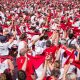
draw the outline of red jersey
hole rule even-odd
[[[27,75],[27,79],[25,80],[33,80],[31,76],[33,73],[34,75],[34,70],[30,60],[28,60],[27,65],[26,73]]]
[[[27,57],[21,56],[19,58],[18,57],[16,61],[18,69],[19,70],[21,70],[26,58]]]

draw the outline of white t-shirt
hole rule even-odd
[[[16,40],[14,40],[9,46],[10,49],[12,46],[12,45],[16,44],[14,45],[18,45],[18,41]]]
[[[0,64],[0,73],[2,73],[7,69],[9,68],[8,64],[7,60],[8,61],[7,59],[5,60],[1,63]]]
[[[17,57],[21,56],[19,54],[21,49],[25,48],[25,44],[24,41],[20,41],[18,45],[18,53]]]
[[[8,46],[9,48],[10,43],[8,42],[4,43],[0,43],[0,55],[4,56],[2,55],[8,55],[9,53]]]
[[[5,22],[5,18],[4,14],[0,11],[0,15],[2,18],[2,22],[4,23]]]
[[[77,40],[75,39],[72,40],[72,42],[70,38],[68,41],[68,46],[71,42],[71,44],[77,44]]]

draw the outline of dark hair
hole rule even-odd
[[[16,57],[18,53],[17,48],[18,50],[18,46],[14,44],[13,44],[11,48],[10,50],[9,48],[9,55],[13,57]]]
[[[51,45],[51,41],[49,39],[46,43],[46,47],[50,47]]]
[[[46,34],[43,36],[46,41],[48,39],[48,35]]]
[[[0,76],[0,80],[6,80],[6,76],[3,72]]]
[[[35,33],[39,33],[39,30],[37,29],[35,29]]]
[[[16,44],[13,44],[11,48],[12,51],[17,51],[18,47]]]
[[[44,39],[43,35],[41,38],[40,36],[40,40],[43,40]]]
[[[18,73],[18,79],[21,80],[26,80],[26,74],[23,70],[19,70]]]
[[[39,22],[36,22],[37,27],[39,24]]]
[[[56,69],[60,69],[60,61],[58,60],[57,59],[54,63],[55,70]]]
[[[20,36],[20,40],[24,40],[27,36],[26,33],[24,33]]]
[[[35,30],[37,28],[35,26],[31,26],[31,30]]]
[[[59,78],[60,72],[60,70],[53,69],[51,72],[51,76],[53,76],[57,78]]]
[[[72,33],[69,34],[69,39],[72,39],[74,36],[74,34]]]
[[[12,76],[10,72],[10,69],[6,69],[4,72],[4,73],[6,76],[6,80],[12,80]]]

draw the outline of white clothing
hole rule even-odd
[[[76,39],[73,39],[72,42],[69,38],[68,42],[68,46],[71,41],[71,44],[76,44],[77,43]]]
[[[41,64],[38,69],[35,70],[35,71],[37,75],[37,79],[36,80],[38,80],[38,77],[39,79],[42,75],[43,69],[43,64]]]
[[[0,43],[0,55],[4,56],[2,55],[8,55],[9,53],[8,46],[9,48],[10,43],[8,42],[4,43]]]
[[[34,35],[31,40],[31,41],[34,40],[34,41],[38,39],[39,37],[39,35]]]
[[[0,73],[2,73],[7,69],[9,68],[8,64],[7,60],[8,61],[7,59],[1,63],[0,64]]]
[[[12,45],[16,44],[14,45],[18,45],[18,41],[16,40],[14,40],[9,46],[10,49],[12,46]]]
[[[75,67],[74,65],[70,65],[70,66],[67,73],[72,73],[74,71]]]
[[[80,21],[78,21],[76,22],[71,26],[77,27],[80,27]]]
[[[24,41],[20,41],[18,45],[18,53],[17,57],[21,56],[19,55],[21,54],[19,54],[21,49],[25,48],[25,44]]]
[[[0,15],[2,18],[2,22],[4,23],[5,22],[5,18],[4,14],[0,11]]]
[[[35,20],[34,20],[36,16],[34,14],[31,18],[31,23],[35,23]]]

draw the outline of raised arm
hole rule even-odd
[[[11,74],[13,74],[14,66],[11,60],[9,59],[8,58],[8,63]]]
[[[23,63],[22,70],[25,71],[26,71],[27,63],[27,55],[25,54],[26,59],[25,60],[24,65]]]

